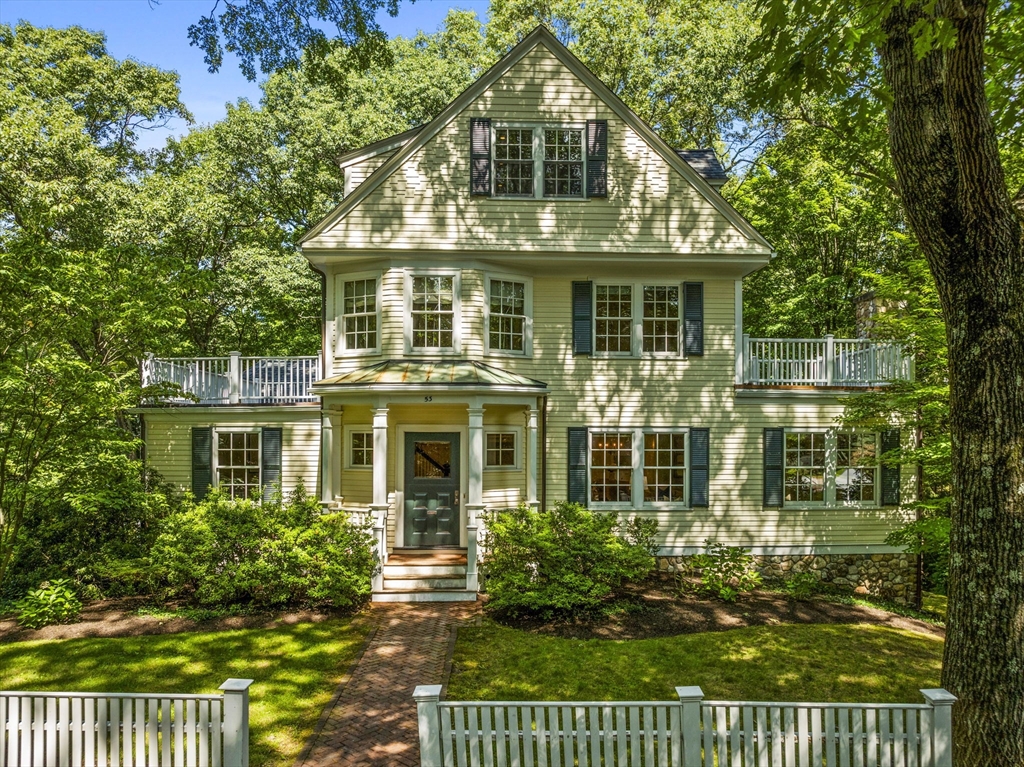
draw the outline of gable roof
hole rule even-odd
[[[392,137],[396,140],[413,132],[408,140],[396,141],[399,149],[375,171],[332,211],[300,238],[300,246],[336,224],[428,142],[533,49],[542,45],[569,70],[595,93],[612,111],[638,134],[673,168],[682,175],[703,197],[714,208],[746,237],[773,251],[771,244],[717,192],[713,186],[577,58],[544,26],[540,24],[445,108],[435,119],[420,128]],[[364,155],[369,157],[387,150],[381,148]],[[376,144],[383,144],[390,140],[386,139]]]
[[[679,149],[675,152],[700,174],[707,181],[725,183],[729,177],[713,149]]]

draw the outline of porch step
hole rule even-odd
[[[372,597],[372,602],[438,602],[477,601],[477,592],[463,589],[406,589],[404,590],[388,590],[381,592],[373,592]]]
[[[466,583],[465,572],[461,577],[433,578],[420,576],[403,578],[395,578],[384,575],[384,590],[423,590],[428,589],[439,590],[466,589]]]
[[[409,577],[416,578],[441,578],[464,577],[467,570],[466,565],[396,565],[389,562],[383,566],[384,579]]]

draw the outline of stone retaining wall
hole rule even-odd
[[[797,573],[810,572],[824,582],[855,593],[875,596],[903,604],[912,603],[915,597],[916,559],[914,555],[885,553],[881,554],[759,555],[754,556],[755,566],[765,580],[784,580]],[[659,571],[673,573],[686,568],[690,555],[658,557]]]

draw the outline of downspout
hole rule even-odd
[[[547,496],[546,492],[547,480],[547,422],[548,394],[542,396],[541,419],[540,423],[541,467],[540,510],[547,511]]]

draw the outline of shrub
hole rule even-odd
[[[322,514],[319,503],[299,489],[287,502],[232,500],[215,490],[202,502],[188,502],[168,517],[152,551],[152,564],[168,588],[168,596],[185,596],[206,607],[248,603],[260,607],[295,605],[350,607],[363,603],[371,591],[371,578],[377,563],[368,526],[354,524],[345,513]]]
[[[753,590],[761,584],[761,576],[753,567],[753,559],[748,550],[741,547],[731,547],[715,542],[705,541],[705,552],[691,558],[689,566],[690,573],[680,573],[680,588],[684,591],[693,591],[729,602],[734,601],[739,594]],[[691,579],[692,575],[697,575],[698,581],[695,585]]]
[[[500,617],[538,616],[545,619],[593,614],[626,584],[646,578],[654,567],[653,551],[657,522],[646,520],[620,524],[616,513],[595,513],[578,504],[562,502],[548,512],[538,512],[523,506],[487,514],[483,544],[486,552],[482,567],[488,595],[487,609]]]
[[[76,595],[72,582],[67,579],[59,579],[51,582],[43,582],[38,589],[29,591],[27,595],[15,604],[18,622],[21,626],[32,629],[37,629],[48,625],[77,622],[83,605]]]
[[[816,594],[820,590],[821,586],[818,578],[813,573],[807,572],[803,572],[795,574],[786,580],[783,585],[783,590],[789,597],[798,601],[806,601]]]

